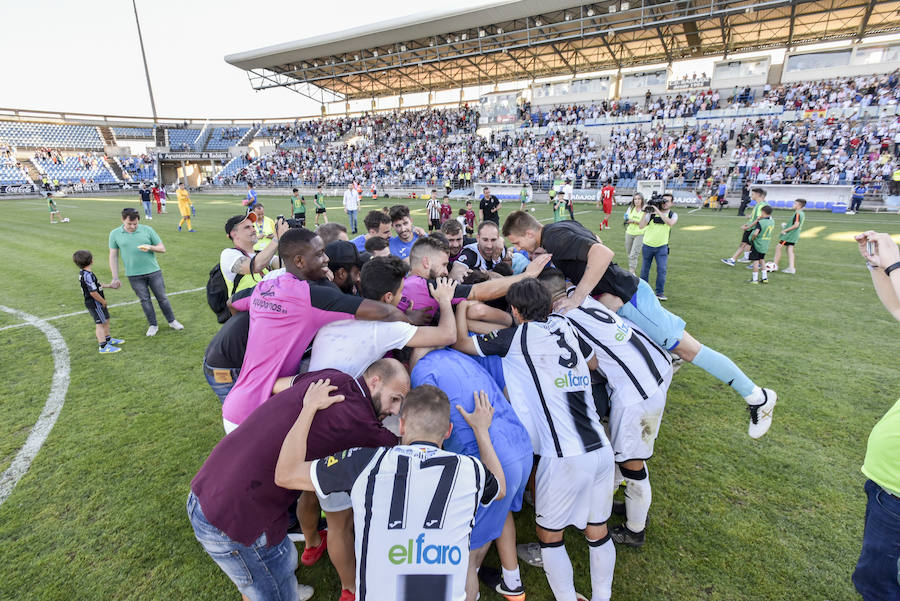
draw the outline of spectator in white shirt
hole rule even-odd
[[[351,230],[351,234],[357,234],[357,215],[359,208],[359,193],[355,182],[351,180],[343,195],[343,205],[345,212],[348,216]]]

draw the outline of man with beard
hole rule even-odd
[[[468,244],[462,249],[458,261],[470,269],[477,270],[490,271],[506,257],[507,253],[499,234],[499,227],[492,221],[483,221],[478,226],[476,242]]]
[[[369,255],[361,255],[353,243],[340,240],[329,243],[325,248],[325,253],[329,259],[329,267],[333,275],[333,282],[340,290],[346,294],[358,295],[358,285],[360,277],[360,270],[364,263],[369,259]]]
[[[251,296],[231,303],[237,311],[250,310],[251,323],[245,358],[239,378],[225,400],[223,407],[223,419],[226,432],[233,430],[270,397],[277,378],[297,374],[304,351],[322,326],[333,321],[355,318],[378,321],[409,321],[401,311],[390,305],[345,294],[331,286],[309,284],[326,279],[328,260],[321,238],[307,229],[289,229],[279,239],[279,253],[286,271],[260,281]]]
[[[453,270],[457,262],[460,258],[464,246],[476,242],[476,240],[464,234],[462,224],[456,220],[450,220],[441,225],[441,232],[447,239],[449,251],[449,269],[453,278],[460,281],[466,274],[467,266],[462,264],[458,267],[458,271],[454,272]]]
[[[317,403],[332,390],[339,402],[316,412],[306,449],[306,460],[315,460],[335,454],[349,447],[393,447],[398,438],[381,425],[381,419],[397,413],[409,390],[409,377],[402,364],[392,359],[382,359],[371,365],[359,379],[335,370],[324,370],[301,375],[292,387],[271,398],[217,445],[192,482],[188,503],[188,512],[197,539],[247,598],[309,599],[313,593],[312,587],[298,584],[296,579],[297,551],[287,534],[290,507],[299,493],[276,484],[275,471],[285,438],[306,404]],[[353,599],[355,568],[351,506],[347,493],[334,493],[320,498],[328,523],[328,552],[342,582],[342,599]],[[319,512],[300,512],[302,521],[311,521],[311,529],[314,533]],[[299,501],[302,507],[305,497],[316,498],[306,493]]]
[[[397,235],[389,240],[389,246],[391,255],[404,259],[408,258],[413,245],[418,238],[418,236],[414,230],[413,224],[408,207],[403,205],[396,205],[390,208],[389,213],[392,225]]]

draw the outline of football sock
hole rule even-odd
[[[750,405],[758,405],[762,404],[767,400],[761,388],[754,385],[752,391],[747,395],[743,395],[746,402]]]
[[[108,341],[104,341],[104,342],[99,343],[99,348],[102,349],[108,344]]]
[[[616,558],[616,549],[608,533],[604,538],[596,541],[588,539],[590,562],[590,570],[592,589],[592,601],[608,601],[611,596],[611,588]]]
[[[709,373],[735,390],[750,403],[749,396],[756,398],[756,390],[760,390],[759,395],[761,397],[761,391],[737,366],[730,358],[702,344],[700,349],[692,363]]]
[[[752,281],[758,281],[758,277],[759,275],[757,271],[754,271],[752,274]]]
[[[558,601],[573,601],[577,598],[574,583],[573,568],[563,541],[556,543],[540,543],[542,559],[545,573],[554,598]],[[593,575],[593,560],[591,563]]]
[[[111,336],[107,335],[105,338],[106,343],[109,343],[110,339],[111,341]]]
[[[625,493],[626,521],[626,527],[633,532],[641,532],[646,526],[647,516],[652,499],[652,493],[646,464],[639,470],[622,469],[626,484]]]
[[[508,590],[513,590],[519,587],[522,583],[519,568],[512,570],[508,570],[501,566],[503,581]]]
[[[761,272],[761,279],[763,280],[767,280],[767,273],[768,273],[766,269],[762,269]]]
[[[743,258],[746,260],[749,260],[749,251],[745,251],[744,254]]]

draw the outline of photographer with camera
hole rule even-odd
[[[277,253],[279,238],[290,226],[283,216],[279,216],[274,229],[274,237],[266,247],[257,253],[254,248],[259,239],[256,226],[259,215],[249,208],[245,215],[236,215],[228,219],[225,224],[226,235],[231,239],[233,246],[222,251],[220,255],[220,270],[225,281],[229,297],[238,291],[253,287],[261,279],[253,274],[261,274],[270,267],[279,267],[280,263]]]
[[[867,478],[864,488],[867,498],[861,553],[852,577],[853,582],[864,601],[900,598],[900,498],[900,401],[897,401],[874,426],[869,436],[862,471]],[[900,250],[889,234],[867,231],[855,237],[862,257],[866,260],[877,296],[891,315],[900,322]]]
[[[678,216],[671,208],[674,200],[672,195],[668,193],[660,195],[654,192],[648,201],[644,214],[639,223],[639,227],[644,229],[642,252],[643,262],[640,278],[649,283],[649,274],[651,263],[655,258],[657,269],[655,292],[657,297],[660,301],[665,301],[664,288],[667,272],[669,249],[669,241],[671,229],[678,220]]]

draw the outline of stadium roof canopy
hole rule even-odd
[[[623,0],[585,3],[568,0],[504,0],[474,9],[417,14],[326,35],[225,56],[227,62],[246,71],[255,90],[285,86],[321,102],[360,99],[589,72],[754,50],[790,47],[832,40],[858,40],[865,36],[900,31],[900,1],[852,0]]]

